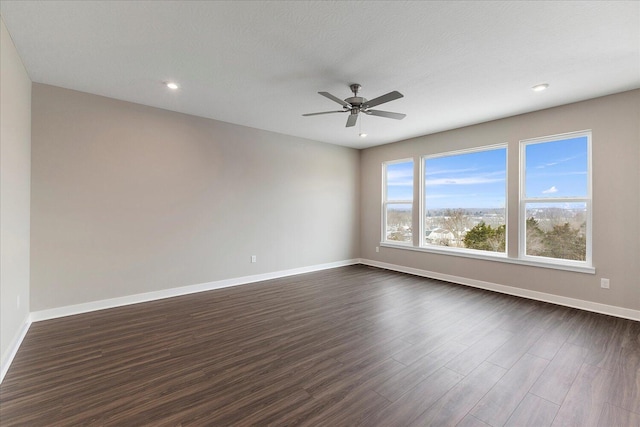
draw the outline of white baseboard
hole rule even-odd
[[[317,271],[351,265],[360,263],[358,259],[341,261],[267,273],[228,279],[150,292],[72,305],[38,311],[31,313],[31,321],[35,322],[89,312],[173,297],[257,282]]]
[[[638,321],[640,321],[640,311],[626,308],[577,299],[514,287],[488,282],[430,271],[408,267],[365,259],[360,259],[360,263],[366,265],[410,274],[418,276],[436,279],[511,295],[555,304],[613,316]]]
[[[6,375],[13,360],[32,323],[30,315],[27,315],[22,326],[18,332],[9,346],[6,352],[2,356],[0,374],[0,384],[4,379],[5,375]]]

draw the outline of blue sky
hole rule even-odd
[[[425,159],[426,209],[452,208],[503,208],[505,204],[505,181],[506,149],[498,149],[488,151],[468,153],[452,156]],[[413,162],[408,162],[387,164],[388,200],[411,200],[413,192]]]
[[[386,165],[387,183],[387,200],[413,200],[413,161],[408,162],[396,163],[391,163]]]
[[[451,156],[425,159],[425,177],[426,209],[455,208],[469,209],[478,208],[505,208],[506,176],[506,149],[502,148],[487,151],[468,153]]]
[[[467,209],[480,208],[505,208],[506,188],[506,148],[425,159],[425,196],[426,209],[457,208]],[[544,143],[526,145],[526,189],[527,197],[552,198],[587,195],[587,137],[580,137]],[[387,164],[388,200],[413,200],[413,162],[407,162]]]
[[[525,188],[527,197],[543,198],[552,198],[576,196],[587,196],[587,137],[579,137],[546,143],[530,144],[526,146],[526,171]]]

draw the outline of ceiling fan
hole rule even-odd
[[[327,92],[317,92],[321,95],[344,106],[342,110],[331,111],[303,114],[303,116],[312,116],[326,114],[350,112],[349,116],[347,120],[346,127],[351,127],[355,125],[360,112],[369,115],[377,116],[400,120],[407,116],[405,114],[369,109],[372,107],[404,97],[397,91],[393,91],[373,99],[369,101],[365,98],[358,96],[358,92],[361,88],[361,84],[351,84],[350,88],[354,96],[342,100]]]

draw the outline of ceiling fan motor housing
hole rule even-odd
[[[358,92],[361,88],[360,84],[355,83],[350,85],[350,88],[354,95],[353,97],[346,98],[344,101],[348,103],[353,107],[351,110],[352,114],[357,114],[363,104],[367,102],[367,98],[359,97],[357,96]]]
[[[359,107],[363,104],[367,102],[367,100],[366,98],[354,96],[355,97],[346,98],[345,101],[355,107]]]

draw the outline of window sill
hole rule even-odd
[[[395,244],[382,241],[379,245],[383,247],[408,250],[420,252],[431,253],[441,255],[461,257],[467,258],[522,265],[544,268],[569,271],[588,274],[596,274],[595,267],[541,261],[535,260],[510,258],[505,254],[486,252],[478,252],[461,249],[431,248],[423,247],[417,247],[406,244]]]

